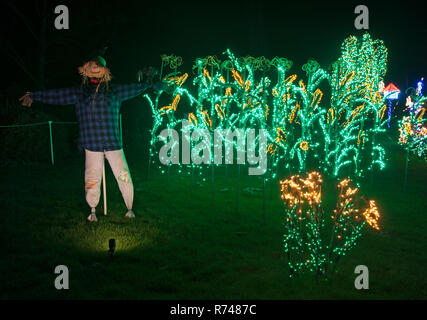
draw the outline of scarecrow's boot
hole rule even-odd
[[[97,218],[95,212],[95,208],[92,208],[91,213],[88,217],[88,220],[92,222],[97,222]]]
[[[128,211],[125,215],[126,218],[135,218],[135,215],[133,211],[132,210],[128,210]]]

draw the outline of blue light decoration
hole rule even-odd
[[[392,83],[391,83],[383,89],[384,98],[388,100],[388,118],[387,125],[389,129],[390,127],[391,118],[392,112],[392,101],[394,100],[398,100],[399,98],[400,90]]]
[[[417,84],[416,95],[418,96],[422,96],[423,82],[424,78],[422,77],[420,81]]]

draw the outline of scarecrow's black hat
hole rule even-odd
[[[106,67],[106,63],[105,54],[108,48],[109,47],[105,47],[102,49],[98,50],[94,52],[88,56],[87,61],[95,61],[104,67]]]

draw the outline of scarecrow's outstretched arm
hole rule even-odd
[[[113,88],[115,94],[117,98],[121,101],[125,101],[134,97],[144,92],[147,88],[151,87],[151,85],[147,83],[136,83],[132,84],[120,85],[115,85]]]
[[[29,95],[32,100],[41,102],[49,104],[64,105],[75,104],[77,99],[78,93],[79,88],[75,87],[71,88],[54,89],[41,91],[32,92],[31,91]]]
[[[113,90],[117,98],[121,101],[125,101],[137,96],[142,93],[147,89],[151,87],[156,91],[160,91],[163,90],[164,86],[163,82],[159,81],[155,82],[156,76],[159,73],[152,67],[144,68],[145,72],[139,70],[137,73],[137,79],[138,83],[129,84],[125,85],[115,85]],[[147,80],[144,82],[142,82],[145,74]]]

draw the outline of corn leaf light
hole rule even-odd
[[[341,180],[338,184],[338,194],[335,209],[330,213],[325,213],[322,203],[322,175],[314,170],[305,176],[295,175],[280,181],[281,189],[281,198],[285,204],[284,235],[284,250],[287,255],[291,277],[302,272],[313,272],[318,277],[326,278],[334,271],[338,261],[357,245],[357,241],[361,236],[365,223],[376,230],[380,230],[378,222],[380,214],[374,200],[370,200],[358,195],[359,188],[352,188],[350,179],[346,178]],[[331,223],[326,223],[329,218]],[[328,230],[327,225],[331,225]]]
[[[378,136],[384,133],[387,121],[384,117],[386,99],[380,85],[386,72],[387,50],[381,40],[372,40],[369,34],[365,34],[361,39],[351,36],[344,41],[341,48],[341,55],[328,72],[312,59],[302,66],[305,78],[290,72],[293,62],[283,57],[237,57],[228,49],[223,54],[225,59],[221,61],[217,56],[209,56],[195,60],[192,70],[194,76],[191,90],[187,88],[189,75],[178,71],[183,62],[181,58],[174,55],[162,55],[162,70],[167,67],[173,69],[173,73],[163,77],[173,87],[167,104],[159,105],[161,91],[155,98],[146,94],[153,113],[153,126],[151,130],[150,159],[154,160],[159,140],[158,133],[165,128],[180,130],[183,120],[191,122],[188,130],[205,129],[212,133],[216,129],[265,129],[267,133],[267,145],[268,167],[265,176],[266,180],[277,178],[278,168],[285,168],[292,172],[305,173],[311,168],[319,168],[324,175],[340,178],[351,175],[357,180],[370,171],[385,168],[385,150],[379,142]],[[202,176],[201,165],[180,163],[177,168],[180,173],[185,169],[187,173],[197,171]],[[191,150],[199,142],[186,138]],[[181,108],[185,110],[185,117],[179,116]],[[211,138],[211,144],[224,142],[218,142]],[[329,95],[324,94],[325,87]],[[232,143],[237,149],[237,142]],[[163,166],[158,166],[164,172]]]
[[[386,72],[387,50],[381,40],[372,40],[369,34],[365,34],[360,41],[355,37],[349,37],[343,43],[341,57],[333,65],[331,77],[331,84],[332,94],[329,121],[323,122],[322,127],[325,139],[324,148],[324,172],[331,170],[334,177],[341,177],[340,172],[346,167],[352,168],[353,175],[356,179],[364,175],[365,171],[373,171],[375,166],[381,169],[385,167],[385,150],[377,141],[377,135],[385,132],[384,109],[384,98],[380,91],[380,85]]]

